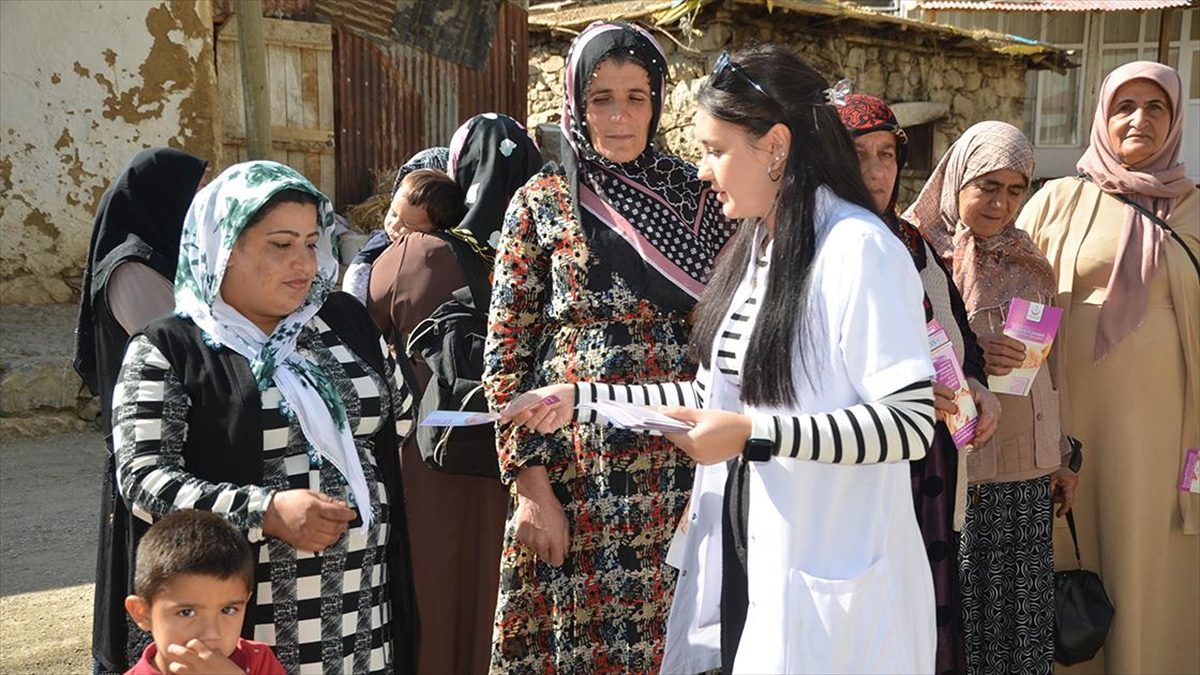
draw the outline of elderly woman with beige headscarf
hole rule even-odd
[[[1047,255],[1056,275],[1056,294],[1064,312],[1057,348],[1071,396],[1071,430],[1083,443],[1086,467],[1075,512],[1079,521],[1078,536],[1084,565],[1099,572],[1117,612],[1103,652],[1070,672],[1200,672],[1200,496],[1178,488],[1188,449],[1200,447],[1197,394],[1200,377],[1200,291],[1194,259],[1200,249],[1200,199],[1179,158],[1185,106],[1180,78],[1173,68],[1150,62],[1134,62],[1117,68],[1104,80],[1087,150],[1076,167],[1082,175],[1050,182],[1026,205],[1018,224]],[[1070,546],[1069,537],[1060,537],[1056,544]]]
[[[1064,502],[1060,514],[1070,507],[1077,477],[1064,466],[1066,445],[1060,426],[1059,396],[1046,369],[1036,377],[1030,397],[997,394],[1003,411],[994,436],[967,454],[968,494],[959,563],[962,600],[962,621],[968,673],[1050,673],[1053,668],[1054,586],[1053,582],[1052,499]],[[905,217],[915,224],[949,268],[965,303],[970,325],[984,350],[989,375],[997,370],[996,354],[1023,349],[1020,342],[1001,334],[1009,307],[1015,298],[1046,304],[1054,300],[1054,271],[1027,235],[1013,226],[1035,167],[1033,149],[1021,131],[1004,122],[983,122],[968,129],[949,149]]]

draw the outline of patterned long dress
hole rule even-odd
[[[344,501],[350,497],[344,478],[329,462],[314,463],[297,420],[285,414],[279,389],[272,385],[261,393],[263,484],[244,486],[204,481],[188,472],[181,452],[187,436],[189,397],[181,381],[159,349],[143,335],[132,339],[114,394],[114,443],[122,492],[135,517],[151,522],[177,509],[194,508],[216,512],[246,534],[255,552],[255,595],[246,612],[253,625],[253,639],[269,644],[289,673],[393,673],[393,651],[390,636],[392,613],[385,550],[394,523],[381,473],[375,462],[372,438],[390,416],[396,420],[401,439],[410,428],[411,397],[393,381],[386,381],[350,350],[320,317],[315,317],[299,332],[297,351],[325,372],[342,398],[371,495],[372,524],[364,531],[358,518],[345,535],[318,556],[263,533],[262,521],[268,499],[277,491],[300,488],[319,491]],[[130,663],[135,662],[150,636],[131,627]],[[388,350],[381,340],[380,347],[389,366]]]
[[[503,426],[498,436],[502,478],[510,483],[523,466],[544,465],[570,526],[570,544],[565,563],[557,568],[543,562],[516,540],[511,516],[506,526],[491,667],[495,674],[657,672],[677,573],[664,562],[669,542],[688,501],[693,475],[693,463],[665,439],[602,426],[570,424],[558,433],[545,436]],[[566,179],[549,171],[533,179],[512,199],[497,257],[484,378],[491,404],[502,407],[514,395],[546,384],[587,380],[612,383],[671,382],[690,378],[694,369],[686,357],[688,329],[684,312],[666,313],[646,301],[610,264],[613,254],[629,252],[601,249],[602,233],[588,232],[572,212]]]

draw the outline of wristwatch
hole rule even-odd
[[[768,461],[773,457],[775,444],[771,441],[767,439],[755,438],[749,438],[745,444],[742,455],[745,461],[763,462]]]

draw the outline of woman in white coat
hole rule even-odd
[[[721,260],[697,309],[691,347],[700,367],[694,381],[669,385],[614,385],[581,382],[544,388],[538,393],[559,395],[561,401],[521,412],[511,420],[545,433],[560,428],[576,414],[585,421],[595,413],[573,410],[576,403],[606,400],[669,406],[667,414],[694,425],[689,432],[667,435],[699,463],[688,516],[683,560],[669,623],[662,672],[696,673],[719,667],[726,673],[924,673],[933,671],[936,636],[931,574],[914,513],[907,462],[924,456],[933,433],[932,369],[922,310],[922,285],[903,246],[872,211],[872,199],[862,182],[853,145],[836,113],[837,96],[818,73],[785,48],[767,45],[721,56],[699,95],[695,134],[704,151],[699,173],[718,193],[726,216],[743,220],[735,242]],[[529,538],[535,553],[544,556],[557,533],[548,529]]]

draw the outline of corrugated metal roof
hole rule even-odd
[[[468,117],[483,112],[505,113],[523,122],[526,118],[529,52],[526,10],[509,2],[503,2],[486,65],[481,71],[440,59],[416,47],[392,41],[384,42],[360,34],[357,30],[335,24],[334,59],[337,172],[336,204],[355,204],[374,193],[372,172],[399,166],[413,154],[427,147],[447,144],[458,125]],[[322,0],[321,8],[333,6]],[[362,27],[357,20],[349,25]]]
[[[1014,11],[1137,11],[1187,7],[1192,4],[1191,0],[919,0],[918,5],[922,10]]]

